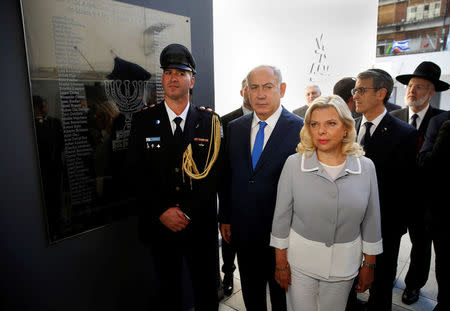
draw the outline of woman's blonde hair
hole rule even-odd
[[[309,158],[316,149],[316,147],[313,142],[309,129],[311,120],[311,115],[314,110],[323,108],[334,107],[343,123],[347,133],[343,140],[342,149],[342,153],[346,155],[351,155],[355,157],[361,157],[365,153],[359,144],[355,142],[356,133],[354,120],[350,111],[347,105],[342,98],[336,95],[330,96],[320,96],[314,100],[308,109],[305,116],[304,125],[300,133],[300,142],[297,147],[297,152]]]

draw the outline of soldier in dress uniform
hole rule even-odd
[[[191,278],[194,295],[195,311],[210,310],[218,310],[217,289],[217,226],[216,191],[219,180],[220,164],[221,129],[219,117],[209,109],[195,107],[189,101],[190,91],[194,86],[196,65],[193,57],[187,48],[178,44],[171,44],[161,52],[160,63],[163,70],[162,83],[165,96],[164,101],[135,114],[131,131],[127,161],[129,169],[132,173],[139,204],[139,232],[141,240],[149,246],[159,278],[159,292],[157,306],[152,306],[151,310],[182,310],[182,262],[185,257]]]

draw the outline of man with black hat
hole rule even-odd
[[[410,124],[418,130],[419,140],[417,151],[418,154],[424,140],[424,136],[430,120],[434,116],[444,111],[430,105],[431,99],[435,92],[439,92],[444,89],[439,81],[441,71],[438,65],[432,62],[424,61],[416,69],[413,74],[400,75],[396,77],[396,80],[407,86],[407,92],[405,96],[405,102],[408,107],[391,112],[392,115]],[[420,194],[414,202],[414,206],[407,212],[408,230],[412,245],[410,256],[410,265],[405,280],[406,286],[402,296],[402,302],[409,305],[416,302],[419,298],[420,290],[425,284],[428,278],[431,258],[431,235],[427,229],[429,216],[428,217],[426,200],[428,200],[428,196]],[[418,169],[414,177],[418,184],[428,180],[428,177],[425,170]]]
[[[427,173],[426,196],[428,200],[427,204],[431,215],[431,220],[430,231],[435,253],[436,278],[438,287],[437,304],[434,311],[449,310],[450,308],[449,285],[448,280],[450,276],[450,271],[447,260],[447,255],[449,240],[447,214],[447,204],[442,204],[443,201],[442,194],[448,191],[448,183],[442,182],[443,179],[447,178],[450,172],[448,162],[449,156],[450,111],[446,111],[431,118],[425,134],[424,142],[419,154],[418,161],[419,167]],[[443,81],[439,80],[440,76],[440,69],[438,73],[434,75],[433,84],[436,91],[444,91],[449,89],[450,85]]]
[[[206,110],[195,107],[189,102],[190,92],[194,85],[195,61],[188,49],[180,44],[171,44],[161,52],[160,63],[163,70],[162,83],[165,97],[163,102],[150,107],[134,115],[130,139],[128,161],[129,168],[133,173],[139,204],[139,231],[141,240],[150,247],[159,281],[159,294],[155,307],[152,303],[152,310],[182,310],[182,267],[184,258],[190,273],[194,294],[195,310],[218,310],[217,289],[217,236],[216,185],[218,181],[220,166],[221,127],[218,116]]]

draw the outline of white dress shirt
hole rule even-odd
[[[367,122],[369,122],[365,117],[363,114],[360,127],[357,139],[357,141],[360,145],[362,139],[364,136],[366,131],[366,127],[363,125]],[[370,129],[370,135],[372,136],[377,127],[387,112],[386,108],[383,113],[382,113],[373,120],[371,121],[373,124]]]
[[[187,116],[187,114],[189,110],[190,105],[189,101],[184,111],[179,115],[176,115],[167,104],[164,100],[164,102],[172,130],[173,135],[176,129],[176,124],[173,120],[177,117],[181,117],[182,119],[181,123],[180,121],[180,126],[183,131],[184,131],[184,127]]]
[[[266,120],[264,122],[268,123],[267,124],[264,129],[264,139],[263,150],[275,126],[280,116],[282,111],[282,108],[281,103],[280,105],[276,111]],[[253,152],[253,148],[257,133],[259,129],[259,121],[261,121],[257,116],[255,112],[253,115],[253,119],[251,127],[251,149]]]
[[[419,112],[417,113],[413,112],[409,106],[408,110],[409,108],[408,116],[409,114],[409,118],[408,122],[411,126],[413,121],[412,115],[413,117],[413,114],[417,114],[418,116],[417,120],[416,118],[416,122],[417,128],[415,129],[419,129],[420,126],[422,121],[423,121],[425,115],[429,108],[429,103],[426,107]]]

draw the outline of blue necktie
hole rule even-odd
[[[256,136],[253,148],[252,155],[252,159],[253,169],[255,168],[258,161],[262,152],[264,143],[264,129],[267,124],[267,123],[263,121],[259,121],[259,129]]]

